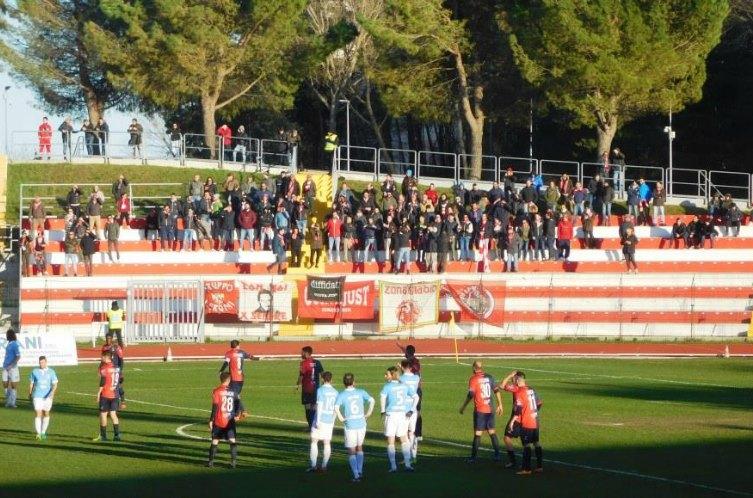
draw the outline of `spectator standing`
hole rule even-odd
[[[63,148],[63,152],[64,160],[68,160],[72,154],[72,135],[75,131],[73,126],[72,117],[66,117],[59,127],[57,131],[61,132]]]
[[[624,191],[625,154],[621,150],[620,148],[615,148],[612,152],[612,164],[613,182],[613,186],[617,194],[621,196]]]
[[[627,191],[627,202],[628,214],[632,215],[636,220],[640,220],[640,206],[641,200],[640,195],[639,186],[637,182],[633,181]]]
[[[21,257],[22,276],[27,277],[31,275],[30,268],[32,266],[33,250],[33,238],[27,230],[22,230],[21,237],[19,241]]]
[[[346,216],[342,226],[343,242],[343,253],[345,262],[355,262],[356,257],[355,253],[357,245],[356,232],[357,234],[356,226],[351,216]]]
[[[98,150],[96,154],[106,156],[107,154],[107,145],[109,142],[109,126],[104,118],[99,118],[98,123],[95,129],[96,129],[98,141]]]
[[[168,250],[172,251],[174,242],[177,240],[177,214],[173,213],[169,205],[165,205],[158,217],[159,225],[160,251]]]
[[[596,242],[594,236],[594,218],[592,210],[588,207],[582,216],[582,228],[584,239],[585,248],[592,249],[596,247]]]
[[[80,251],[79,241],[76,237],[73,231],[66,232],[66,237],[64,241],[64,252],[65,256],[64,265],[64,276],[71,276],[69,275],[77,276],[78,254]]]
[[[519,259],[525,261],[528,259],[530,246],[531,234],[530,224],[527,219],[523,219],[520,225],[517,230],[518,235],[519,239]]]
[[[224,153],[222,154],[224,160],[229,160],[232,149],[232,130],[228,123],[224,123],[216,130],[216,134],[219,136],[220,144]]]
[[[38,196],[33,199],[30,205],[29,211],[31,220],[31,233],[35,234],[39,232],[44,232],[46,216],[46,209],[40,197]]]
[[[255,212],[251,208],[250,204],[247,202],[243,202],[241,211],[238,215],[238,222],[240,227],[239,246],[239,251],[243,251],[243,244],[246,239],[249,243],[249,250],[253,252],[254,248],[255,232],[254,228],[257,223],[257,217]]]
[[[301,140],[298,130],[294,128],[289,133],[287,136],[287,142],[288,159],[290,167],[293,168],[293,171],[296,171],[298,166],[298,151]]]
[[[601,225],[607,226],[611,225],[612,206],[615,196],[614,190],[607,180],[604,180],[601,190],[599,191],[601,208]]]
[[[518,272],[518,265],[520,246],[520,238],[518,232],[510,225],[507,230],[506,249],[506,253],[507,257],[506,266],[508,272]]]
[[[406,220],[403,220],[398,230],[397,239],[397,255],[395,258],[395,264],[394,271],[395,275],[399,273],[403,264],[405,264],[405,272],[410,274],[411,233],[411,229]]]
[[[334,212],[329,220],[327,220],[326,227],[326,231],[328,239],[328,262],[341,262],[340,252],[340,248],[342,229],[342,223],[338,214]]]
[[[278,143],[277,145],[279,155],[281,159],[280,164],[288,166],[290,165],[289,160],[290,159],[289,152],[289,135],[284,128],[279,128],[278,130],[276,139]]]
[[[459,258],[462,261],[471,261],[470,254],[470,244],[473,239],[475,231],[474,225],[467,214],[465,214],[459,228],[460,253]]]
[[[38,274],[45,276],[47,275],[46,266],[47,268],[46,247],[46,241],[44,236],[44,232],[38,232],[33,241],[33,247],[34,265]]]
[[[493,224],[489,220],[485,212],[481,216],[481,220],[479,224],[477,244],[481,259],[481,271],[485,273],[490,273],[489,250],[490,246],[490,242],[493,236]]]
[[[125,227],[129,226],[130,221],[131,207],[132,209],[131,201],[127,193],[124,193],[119,199],[116,203],[116,208],[118,215],[118,221],[121,225]]]
[[[169,153],[173,158],[178,159],[181,157],[182,139],[182,133],[177,123],[173,123],[171,127],[168,131],[168,134],[170,142],[170,148]]]
[[[308,174],[302,186],[302,192],[306,203],[307,203],[310,207],[316,198],[317,193],[316,184],[312,177],[312,175]]]
[[[221,228],[220,242],[222,250],[227,251],[233,251],[233,242],[235,227],[235,214],[232,209],[232,205],[227,205],[221,212],[220,224]]]
[[[144,235],[145,240],[154,240],[159,230],[160,225],[159,218],[159,214],[156,208],[152,208],[147,215],[145,220]]]
[[[81,216],[81,208],[80,199],[83,194],[82,190],[76,185],[73,185],[68,193],[66,198],[67,204],[69,209],[72,209],[76,217]]]
[[[733,228],[734,229],[733,234],[734,237],[738,237],[740,230],[742,217],[742,213],[736,204],[733,203],[726,211],[725,216],[725,236],[730,236],[730,229]]]
[[[318,268],[323,248],[323,234],[319,223],[314,221],[312,225],[310,233],[311,235],[311,252],[309,260],[309,268],[316,267]]]
[[[652,195],[651,189],[644,179],[640,177],[639,182],[638,193],[639,193],[640,205],[641,214],[643,219],[638,218],[640,223],[644,225],[648,225],[650,216],[649,213],[649,207]]]
[[[46,153],[46,159],[51,160],[51,150],[53,130],[47,117],[45,116],[38,128],[39,158],[44,159]]]
[[[622,236],[621,241],[623,255],[626,263],[628,273],[633,273],[637,274],[638,270],[635,258],[635,253],[638,240],[632,227],[628,227],[625,234]]]
[[[189,207],[186,212],[185,216],[183,218],[183,238],[181,251],[193,251],[193,242],[199,240],[198,234],[199,228],[199,220],[195,213],[194,209]],[[200,242],[198,247],[201,247]]]
[[[275,256],[275,262],[268,266],[268,272],[273,266],[277,265],[277,273],[281,275],[286,272],[286,249],[287,243],[285,230],[280,229],[275,232],[272,242],[272,249]]]
[[[543,261],[546,257],[545,249],[546,247],[546,241],[544,221],[538,213],[534,215],[530,230],[533,252],[531,260]]]
[[[560,198],[560,192],[556,185],[554,180],[551,180],[545,192],[545,198],[547,209],[555,210],[558,202]]]
[[[123,174],[120,174],[118,180],[112,184],[112,187],[111,191],[113,199],[117,201],[119,199],[125,194],[129,192],[129,183]]]
[[[662,182],[657,182],[657,183],[652,195],[653,209],[653,224],[657,226],[663,226],[666,224],[665,217],[666,191],[664,190]]]
[[[93,255],[97,252],[96,247],[98,237],[94,233],[90,227],[81,239],[80,244],[82,253],[86,276],[92,276],[93,272]]]
[[[290,234],[289,239],[289,243],[291,255],[290,262],[290,266],[296,268],[300,268],[302,263],[302,252],[304,240],[302,235],[297,227],[293,227]]]
[[[84,119],[80,131],[84,133],[85,145],[87,152],[87,156],[94,156],[94,149],[96,138],[95,125],[88,120],[89,119]]]
[[[574,216],[579,216],[583,214],[587,195],[587,191],[582,186],[581,182],[576,182],[575,187],[573,190],[572,195],[573,212]]]
[[[561,217],[557,225],[558,258],[559,259],[563,259],[567,262],[569,261],[571,246],[571,240],[573,236],[573,226],[568,216]]]
[[[128,144],[131,148],[133,158],[142,158],[142,151],[143,127],[136,118],[133,118],[131,123],[127,129],[127,133],[129,133],[129,139]]]
[[[89,221],[89,227],[99,240],[99,232],[102,228],[101,223],[101,215],[103,200],[103,196],[95,185],[93,192],[90,195],[86,210]]]
[[[114,218],[111,214],[108,218],[104,228],[105,238],[107,242],[107,249],[108,255],[112,263],[119,263],[120,258],[119,247],[120,225],[115,222]],[[117,257],[117,262],[113,257],[113,249]]]
[[[425,263],[426,271],[430,273],[436,272],[436,260],[439,247],[439,234],[441,226],[441,217],[437,215],[429,219],[426,230],[426,254]]]
[[[596,208],[594,204],[596,200],[597,193],[600,188],[602,184],[601,177],[598,172],[589,182],[587,188],[588,193],[587,198],[588,206],[595,210]]]
[[[546,211],[544,219],[544,233],[546,238],[547,250],[550,261],[555,261],[557,253],[555,248],[556,244],[557,226],[552,211]]]
[[[199,212],[201,211],[199,207],[202,200],[204,196],[204,183],[200,180],[200,175],[196,174],[193,178],[189,184],[188,188],[191,201],[195,210]]]

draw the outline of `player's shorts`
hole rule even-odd
[[[329,424],[319,422],[316,426],[312,428],[311,433],[311,438],[317,440],[324,441],[328,441],[332,439],[334,423],[329,423]]]
[[[222,428],[213,426],[211,433],[211,438],[218,440],[228,440],[236,438],[236,425],[234,420],[231,420],[226,428]]]
[[[512,438],[516,438],[520,436],[520,431],[521,427],[519,422],[512,423],[512,418],[511,418],[506,425],[505,428],[504,436]]]
[[[494,413],[486,413],[474,412],[473,418],[474,428],[475,431],[486,431],[495,429],[495,418]]]
[[[417,432],[416,431],[416,427],[418,419],[418,411],[414,411],[411,416],[407,419],[407,428],[408,432],[413,433]]]
[[[344,446],[347,448],[356,448],[354,447],[362,446],[365,439],[366,432],[366,428],[360,429],[349,429],[345,428],[344,431],[344,438],[345,442]]]
[[[532,429],[520,428],[520,438],[523,445],[533,444],[539,442],[539,428]]]
[[[391,413],[387,413],[385,418],[384,427],[384,435],[387,437],[402,437],[406,436],[408,429],[408,421],[409,421],[404,412],[395,412]]]
[[[51,411],[52,403],[53,399],[51,397],[43,398],[39,397],[35,397],[31,400],[33,401],[33,406],[35,411],[42,411],[49,412]]]
[[[117,412],[120,402],[119,398],[112,398],[100,397],[99,408],[99,412]]]
[[[2,382],[11,382],[18,383],[20,380],[20,373],[17,364],[15,367],[8,369],[2,368]]]
[[[417,411],[421,412],[423,394],[422,389],[423,388],[419,387],[417,389],[417,395],[419,396],[419,400],[417,406]]]
[[[233,381],[231,380],[229,384],[229,389],[233,392],[240,396],[243,387],[244,381]]]
[[[301,403],[305,405],[308,404],[312,405],[316,405],[317,402],[316,397],[316,392],[309,393],[303,392],[301,394]]]

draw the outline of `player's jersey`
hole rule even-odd
[[[538,422],[538,411],[542,404],[534,389],[527,386],[518,387],[516,402],[516,408],[520,421],[522,427],[526,429],[536,429],[539,427]]]
[[[230,390],[228,386],[220,385],[212,391],[212,416],[211,420],[214,426],[222,429],[227,428],[237,414],[239,401],[235,392]]]
[[[351,386],[338,394],[335,406],[341,408],[341,413],[345,419],[345,429],[353,430],[366,428],[365,409],[365,404],[373,401],[373,398],[364,390],[352,387]]]
[[[321,362],[312,358],[301,360],[300,365],[300,373],[302,376],[302,392],[310,394],[316,392],[319,386],[319,379],[323,369]]]
[[[405,373],[400,376],[399,382],[405,384],[413,388],[417,393],[421,378],[420,376],[414,373]]]
[[[386,383],[380,393],[380,397],[385,400],[385,412],[390,413],[404,413],[413,409],[413,399],[416,394],[416,390],[406,384],[395,381],[391,381]]]
[[[407,358],[410,363],[410,367],[413,374],[420,375],[421,371],[421,367],[420,362],[415,356],[411,358]]]
[[[492,413],[494,410],[494,400],[492,393],[497,391],[494,380],[491,375],[480,372],[471,377],[469,381],[469,394],[472,398],[474,403],[474,410],[479,413]]]
[[[108,345],[102,345],[101,353],[110,352],[112,356],[112,364],[122,370],[123,368],[123,359],[124,355],[122,347],[119,345]]]
[[[317,389],[317,408],[316,412],[317,416],[317,423],[328,424],[334,424],[335,420],[335,404],[339,393],[335,388],[328,384],[326,384]]]
[[[33,383],[32,398],[47,398],[52,392],[54,384],[58,384],[58,379],[55,371],[50,368],[40,369],[42,368],[35,368],[31,373],[29,377],[29,382]]]
[[[240,382],[244,381],[244,377],[243,366],[244,360],[252,358],[249,354],[242,350],[238,349],[231,349],[225,353],[225,361],[229,366],[232,381]]]
[[[120,376],[120,370],[111,363],[107,364],[103,364],[100,368],[99,372],[100,376],[100,387],[102,387],[101,396],[110,399],[114,399],[118,397],[118,391]]]
[[[514,417],[515,411],[517,404],[517,400],[519,389],[517,385],[512,384],[508,384],[504,386],[504,391],[511,393],[512,397],[512,402],[511,417]]]
[[[5,354],[3,364],[3,368],[8,368],[15,361],[17,357],[20,357],[20,350],[19,345],[17,340],[7,342]]]

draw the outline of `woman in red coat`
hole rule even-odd
[[[118,214],[118,221],[121,226],[128,226],[130,221],[131,207],[131,203],[130,199],[127,194],[123,194],[120,199],[116,203],[116,207]]]
[[[559,221],[557,227],[558,260],[563,259],[567,262],[569,260],[571,239],[573,238],[573,225],[569,216],[563,216]]]

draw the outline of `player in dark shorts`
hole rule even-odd
[[[313,350],[310,346],[304,346],[301,351],[301,359],[298,379],[296,385],[296,389],[301,388],[301,402],[304,406],[306,419],[309,427],[309,433],[316,417],[316,395],[320,380],[320,377],[324,370],[320,361],[312,358]]]
[[[239,410],[239,399],[237,393],[229,388],[231,374],[223,371],[220,375],[220,385],[212,391],[212,408],[209,423],[211,434],[211,442],[207,467],[213,467],[220,440],[225,440],[229,442],[230,446],[231,459],[230,466],[235,469],[237,461],[236,422],[242,419],[243,415]]]
[[[523,461],[521,470],[516,473],[520,475],[531,475],[531,468],[532,446],[538,463],[535,472],[543,472],[543,451],[539,442],[539,413],[542,403],[534,389],[528,386],[523,372],[517,370],[512,378],[512,384],[515,388],[509,390],[515,394],[515,414],[520,424],[519,434],[523,448]]]
[[[520,420],[515,414],[517,404],[516,400],[518,389],[514,382],[514,378],[518,373],[518,371],[513,371],[500,382],[497,387],[502,390],[509,392],[512,397],[512,405],[510,418],[506,425],[503,440],[508,458],[508,462],[505,464],[505,468],[516,468],[516,458],[513,445],[513,441],[520,436]]]
[[[245,378],[245,374],[243,368],[244,364],[244,360],[258,361],[260,359],[240,349],[238,340],[232,340],[230,343],[230,350],[226,351],[220,373],[224,372],[228,367],[231,377],[229,387],[237,394],[240,399]],[[246,413],[242,403],[240,401],[239,409],[242,413]]]
[[[469,402],[474,401],[474,409],[473,422],[474,436],[471,455],[467,462],[475,464],[481,436],[485,431],[489,434],[494,451],[494,461],[500,461],[500,447],[495,428],[495,413],[501,416],[503,412],[501,395],[491,375],[484,373],[481,361],[475,361],[472,366],[473,374],[469,380],[468,393],[464,402],[460,409],[462,415]]]
[[[108,414],[112,421],[114,434],[113,441],[121,441],[119,419],[117,413],[120,402],[118,394],[119,392],[119,379],[120,375],[119,368],[115,367],[112,361],[112,353],[107,351],[102,354],[102,361],[99,369],[100,381],[100,386],[97,395],[97,400],[99,407],[100,433],[93,441],[107,441],[107,424]]]
[[[415,355],[415,346],[411,345],[410,344],[404,347],[397,341],[397,346],[403,353],[406,360],[410,362],[411,370],[413,374],[423,377],[421,373],[421,365],[419,360]],[[422,405],[423,393],[421,384],[420,383],[417,389],[417,393],[419,397],[419,402],[417,408],[418,414],[416,422],[416,426],[414,435],[417,441],[422,441],[422,415],[421,411]]]
[[[102,347],[101,351],[102,353],[110,351],[113,365],[118,368],[120,372],[118,394],[120,403],[119,407],[119,411],[127,408],[123,383],[124,385],[124,351],[118,340],[113,334],[112,332],[108,332],[105,337],[105,343]]]

